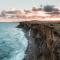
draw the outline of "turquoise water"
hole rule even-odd
[[[15,27],[19,24],[17,23],[0,23],[0,60],[24,60],[22,59],[26,56],[25,52],[27,48],[28,44],[28,41],[24,35],[24,32],[22,31],[23,30]]]
[[[0,24],[0,28],[15,28],[18,24],[19,23],[11,22],[13,23],[7,22],[1,22]]]

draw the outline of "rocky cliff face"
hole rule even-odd
[[[42,24],[32,24],[28,23],[24,22],[26,23],[22,22],[16,27],[18,28],[22,28],[22,29],[25,33],[25,35],[27,38],[29,42],[28,49],[27,47],[26,54],[27,54],[24,60],[60,60],[60,36],[54,29],[49,27],[48,25]]]

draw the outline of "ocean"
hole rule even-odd
[[[0,25],[0,60],[23,60],[26,55],[25,52],[27,48],[28,44],[28,41],[24,34],[24,33],[21,28],[17,28],[15,27],[19,24],[17,23],[15,23],[11,22],[13,23],[9,22],[11,23],[7,22],[9,23],[5,22],[1,22]]]

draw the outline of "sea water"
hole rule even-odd
[[[24,34],[24,33],[21,28],[17,28],[15,27],[19,24],[17,23],[0,23],[0,60],[23,60],[26,55],[25,52],[27,48],[28,44],[28,41]]]

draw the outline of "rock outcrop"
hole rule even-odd
[[[54,28],[51,28],[50,26],[43,24],[35,24],[37,23],[33,24],[28,22],[22,22],[16,27],[18,28],[22,28],[22,29],[25,33],[25,35],[28,39],[29,43],[28,47],[26,51],[26,56],[24,60],[60,60],[60,37],[59,32],[58,34],[56,30],[55,32]]]

